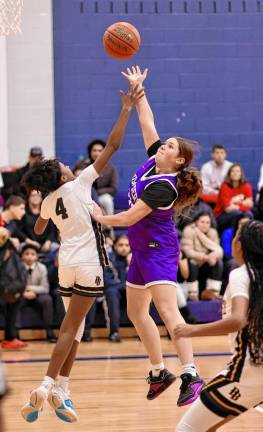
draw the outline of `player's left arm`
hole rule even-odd
[[[113,215],[103,215],[101,210],[99,206],[94,203],[94,209],[92,215],[94,219],[98,222],[102,224],[113,226],[131,226],[138,222],[152,212],[152,208],[147,205],[146,203],[139,199],[138,199],[132,207],[126,211]]]
[[[206,324],[191,325],[187,324],[180,324],[176,326],[174,330],[174,334],[176,338],[184,337],[207,336],[213,336],[222,335],[238,331],[245,327],[247,323],[248,305],[249,301],[247,297],[240,295],[232,298],[231,316],[221,320]]]
[[[121,146],[128,122],[131,112],[134,106],[144,94],[144,89],[137,86],[130,88],[128,93],[126,94],[121,90],[122,108],[119,117],[116,122],[108,138],[105,148],[100,155],[96,160],[93,165],[97,173],[100,174],[109,161],[113,155],[119,148]]]

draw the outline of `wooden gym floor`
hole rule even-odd
[[[38,385],[45,373],[49,357],[53,346],[44,342],[30,342],[28,348],[20,352],[5,351],[2,357],[7,363],[8,378],[11,389],[10,395],[3,401],[3,409],[5,420],[5,432],[53,432],[57,430],[61,432],[71,431],[76,432],[125,432],[170,432],[174,431],[176,423],[186,408],[177,408],[176,403],[180,380],[173,385],[162,395],[154,401],[148,401],[145,397],[147,386],[145,379],[147,375],[149,365],[142,345],[137,338],[125,338],[121,344],[110,343],[105,339],[97,339],[91,343],[82,343],[78,354],[78,358],[73,369],[71,389],[74,403],[79,416],[79,422],[74,424],[66,424],[55,417],[51,408],[47,405],[39,420],[33,424],[25,423],[20,414],[20,408],[27,400],[29,391]],[[196,361],[201,375],[207,380],[223,368],[228,360],[228,346],[226,337],[209,337],[194,339],[194,349],[196,356]],[[263,432],[263,407],[257,410],[253,409],[234,421],[221,428],[219,432]],[[171,342],[163,336],[162,343],[166,366],[172,371],[179,375],[180,371],[178,359],[174,356],[174,352]]]

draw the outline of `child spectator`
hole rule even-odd
[[[129,242],[128,237],[127,235],[121,235],[116,238],[116,239],[113,246],[113,251],[110,255],[110,259],[118,273],[118,277],[122,283],[123,287],[125,290],[127,273],[130,261],[130,254],[131,254]]]
[[[56,338],[52,330],[53,316],[53,308],[52,299],[49,293],[49,285],[47,273],[47,269],[44,264],[40,263],[38,260],[38,248],[31,244],[27,244],[22,247],[21,257],[27,272],[27,283],[20,306],[22,308],[29,304],[41,311],[41,312],[47,333],[47,340],[50,342],[56,342]]]
[[[181,245],[182,250],[186,257],[190,259],[190,275],[188,280],[189,282],[189,298],[197,301],[199,293],[199,287],[198,280],[200,273],[206,278],[206,288],[201,294],[201,300],[209,300],[219,298],[220,291],[222,283],[223,265],[223,250],[220,245],[219,238],[217,231],[211,227],[211,220],[210,215],[204,212],[196,216],[193,223],[185,227],[182,234]]]

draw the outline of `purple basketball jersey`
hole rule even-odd
[[[159,250],[159,251],[174,252],[179,250],[178,238],[173,219],[174,208],[173,210],[174,202],[169,207],[154,209],[151,213],[128,229],[129,242],[132,250],[144,251]],[[143,192],[149,185],[157,181],[167,181],[174,189],[177,195],[176,185],[177,179],[176,174],[154,174],[153,169],[156,167],[155,156],[153,156],[140,168],[137,171],[132,178],[128,193],[129,207],[132,207]]]

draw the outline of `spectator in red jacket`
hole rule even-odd
[[[220,189],[217,204],[214,211],[217,218],[219,232],[228,227],[235,225],[236,221],[242,214],[247,216],[252,217],[251,210],[253,206],[253,192],[252,187],[246,179],[242,166],[239,164],[232,164]]]

